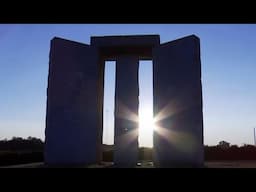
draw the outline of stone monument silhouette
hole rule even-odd
[[[102,36],[91,37],[90,45],[80,43],[55,37],[51,40],[47,95],[47,106],[45,136],[45,163],[49,165],[80,165],[93,164],[101,162],[102,156],[103,109],[104,77],[105,61],[116,61],[115,115],[114,152],[114,164],[118,167],[133,167],[137,164],[138,148],[138,107],[139,101],[138,72],[139,60],[153,60],[153,110],[159,132],[154,130],[153,139],[153,162],[155,167],[204,167],[202,95],[200,49],[200,39],[194,35],[161,44],[159,35],[133,35],[131,36]]]

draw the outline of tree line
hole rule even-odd
[[[13,137],[13,138],[9,140],[5,139],[4,140],[0,140],[0,151],[43,151],[44,147],[44,143],[41,139],[34,137],[29,136],[29,137],[25,139],[21,137]]]
[[[253,145],[245,145],[238,147],[237,145],[233,145],[229,147],[225,148],[222,147],[217,145],[218,146],[206,146],[204,147],[205,159],[206,161],[223,160],[246,160],[256,160],[256,147]]]
[[[36,162],[41,162],[44,160],[43,153],[44,147],[44,143],[41,139],[33,137],[29,137],[25,139],[20,137],[13,137],[12,139],[8,140],[6,139],[0,140],[0,166],[12,165],[19,164],[31,163]]]
[[[41,139],[34,137],[23,138],[19,137],[14,137],[9,140],[6,139],[0,140],[0,166],[7,165],[19,164],[37,162],[44,162],[44,143]],[[205,161],[219,161],[230,160],[228,161],[235,160],[256,160],[256,147],[252,145],[246,145],[240,146],[234,145],[228,146],[217,145],[215,146],[204,146],[204,151]],[[153,148],[141,147],[139,148],[138,159],[141,160],[147,160],[152,161],[153,157]],[[102,158],[103,161],[113,161],[113,145],[103,145],[103,149]]]

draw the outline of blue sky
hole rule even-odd
[[[90,42],[90,36],[113,35],[160,34],[161,43],[174,40],[188,35],[195,34],[200,38],[201,42],[202,79],[203,89],[204,137],[204,143],[210,145],[216,145],[220,140],[225,140],[231,143],[240,145],[244,143],[253,144],[253,128],[256,127],[256,66],[256,24],[250,24],[150,24],[89,24],[71,25],[49,24],[0,24],[0,139],[16,136],[26,137],[31,136],[39,137],[44,139],[45,118],[46,104],[46,93],[48,72],[50,40],[55,36],[89,44]],[[144,70],[140,78],[145,80],[150,75],[150,68],[144,67],[140,70]],[[140,86],[143,90],[144,84]],[[150,96],[147,101],[150,103]]]

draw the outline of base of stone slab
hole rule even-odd
[[[157,168],[203,168],[204,166],[204,164],[200,165],[202,164],[193,163],[189,163],[185,162],[187,163],[177,162],[163,162],[159,163],[155,163],[154,167]]]

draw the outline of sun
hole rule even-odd
[[[152,110],[144,109],[143,109],[139,111],[139,142],[140,146],[148,147],[152,147],[153,145],[153,132],[155,128],[153,114]]]

